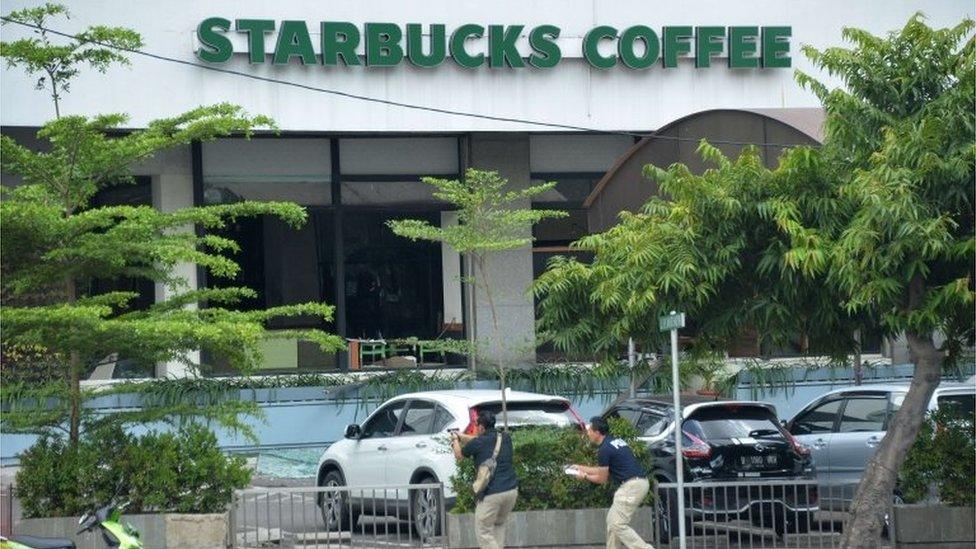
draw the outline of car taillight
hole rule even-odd
[[[465,429],[464,432],[465,435],[475,435],[476,431],[477,419],[478,417],[476,408],[473,407],[469,409],[469,423]]]
[[[581,430],[586,430],[586,424],[585,422],[576,409],[569,405],[568,410],[572,416],[578,424]]]
[[[810,449],[806,446],[798,441],[791,433],[785,432],[785,436],[787,437],[796,453],[802,456],[806,456],[810,455]]]
[[[706,459],[710,457],[712,449],[709,444],[686,431],[683,431],[684,435],[688,437],[693,443],[689,446],[682,448],[682,454],[685,458],[700,459]]]

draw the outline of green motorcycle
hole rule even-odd
[[[110,504],[93,512],[87,513],[79,519],[79,529],[78,534],[89,532],[98,527],[107,546],[114,549],[142,549],[143,545],[136,530],[129,524],[120,523],[121,515],[120,506]],[[31,536],[15,536],[9,539],[0,537],[0,549],[75,549],[76,545],[71,539],[63,538],[46,538]]]

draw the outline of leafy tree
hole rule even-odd
[[[64,5],[47,3],[42,7],[24,9],[10,13],[5,19],[30,24],[38,28],[34,32],[37,37],[25,38],[10,42],[0,42],[0,56],[6,58],[9,67],[20,66],[30,75],[41,73],[35,87],[40,90],[49,87],[55,110],[56,116],[60,116],[60,100],[63,94],[69,92],[70,82],[80,71],[79,65],[84,63],[103,73],[113,64],[128,65],[128,60],[118,49],[137,49],[143,45],[139,34],[132,30],[119,27],[92,26],[76,36],[74,40],[54,44],[43,27],[47,19],[53,16],[70,16]]]
[[[950,29],[931,29],[917,14],[899,31],[880,38],[854,28],[843,32],[854,48],[803,49],[816,66],[842,79],[845,89],[830,89],[810,76],[799,72],[796,79],[819,96],[827,113],[823,147],[786,150],[774,171],[763,168],[755,149],[746,149],[734,162],[703,142],[699,150],[713,167],[697,176],[680,164],[664,170],[649,166],[644,173],[657,179],[668,201],[653,197],[640,214],[624,214],[618,226],[577,243],[596,255],[591,265],[558,258],[535,286],[542,299],[540,325],[559,344],[569,347],[587,345],[609,352],[629,335],[655,343],[654,321],[661,312],[681,307],[698,320],[702,343],[720,346],[748,325],[772,340],[808,333],[812,347],[840,356],[857,351],[857,330],[877,322],[888,336],[904,334],[916,367],[911,388],[859,485],[843,544],[847,547],[867,547],[880,533],[884,511],[890,501],[899,468],[916,436],[943,368],[953,366],[973,339],[974,211],[972,203],[976,88],[973,24],[969,19]]]
[[[123,132],[126,115],[62,116],[44,125],[36,135],[47,146],[42,150],[27,149],[6,135],[0,141],[3,171],[21,177],[15,186],[4,180],[0,216],[5,236],[0,242],[3,276],[0,285],[3,348],[41,351],[61,364],[64,383],[60,388],[44,387],[40,397],[54,396],[55,406],[43,397],[33,409],[21,407],[4,415],[5,428],[32,432],[56,430],[66,423],[71,445],[77,445],[84,411],[80,379],[90,363],[113,353],[142,362],[181,361],[196,369],[186,356],[189,351],[205,349],[225,358],[244,373],[258,362],[263,339],[289,337],[314,341],[326,352],[342,347],[340,338],[317,330],[267,331],[265,321],[278,316],[312,315],[330,319],[334,308],[322,303],[309,303],[245,312],[232,309],[235,301],[256,295],[247,288],[188,289],[187,281],[175,274],[179,263],[194,263],[218,277],[232,278],[240,269],[230,255],[240,249],[234,241],[214,234],[196,233],[194,226],[213,232],[239,216],[273,215],[296,227],[306,220],[305,209],[291,203],[249,202],[162,212],[148,206],[92,207],[92,200],[101,189],[133,182],[131,167],[163,150],[234,133],[249,135],[257,127],[274,127],[270,118],[246,115],[239,107],[222,104],[197,108],[176,117],[153,121],[143,130]],[[8,63],[32,70],[59,58],[59,69],[50,71],[52,90],[63,90],[81,60],[103,69],[115,54],[88,53],[81,37],[69,56],[64,47],[35,42],[3,47]],[[141,311],[128,307],[136,292],[94,292],[92,281],[134,278],[154,281],[170,288],[172,296]],[[214,414],[186,402],[178,409],[155,409],[141,416],[115,416],[130,421],[160,420],[172,412]],[[44,22],[45,16],[63,13],[63,7],[50,5],[11,14],[10,18]],[[134,43],[140,39],[132,30],[103,29],[107,36]],[[235,421],[233,410],[222,418]],[[40,292],[46,299],[29,299]]]
[[[830,89],[801,72],[797,78],[820,98],[827,112],[826,138],[820,157],[835,170],[833,192],[851,208],[841,232],[824,244],[808,244],[794,237],[794,251],[826,250],[822,263],[804,257],[798,267],[825,274],[830,285],[843,291],[848,311],[876,313],[889,331],[904,334],[916,368],[911,387],[860,483],[852,505],[852,521],[842,540],[846,547],[864,547],[881,532],[884,510],[895,486],[896,475],[918,433],[944,366],[954,367],[964,346],[973,344],[974,223],[973,191],[976,126],[976,50],[972,36],[973,22],[968,19],[951,28],[931,29],[917,13],[901,30],[879,38],[857,28],[843,31],[854,48],[803,49],[816,66],[842,79],[847,89]],[[937,347],[936,333],[945,341]],[[797,230],[817,231],[812,225]]]
[[[466,259],[468,275],[463,280],[468,287],[469,302],[475,288],[484,292],[490,311],[493,330],[497,331],[498,323],[491,284],[488,277],[488,262],[492,254],[529,245],[532,241],[531,227],[544,219],[563,217],[568,214],[560,211],[524,208],[522,204],[555,187],[555,181],[518,190],[508,190],[508,181],[495,172],[470,168],[462,180],[452,180],[427,177],[422,180],[435,188],[434,197],[454,206],[458,214],[458,224],[446,227],[435,226],[424,220],[392,220],[387,223],[395,234],[415,241],[420,240],[446,243]],[[477,328],[473,311],[468,312],[474,329],[469,330],[473,349]],[[469,354],[471,366],[475,370],[475,352]]]
[[[825,290],[824,277],[795,269],[796,259],[789,254],[790,242],[780,225],[799,223],[788,215],[802,210],[801,221],[828,220],[840,205],[833,199],[822,200],[816,179],[818,160],[808,148],[783,159],[779,171],[767,169],[757,148],[746,148],[734,162],[704,140],[697,150],[711,167],[699,175],[679,163],[665,170],[647,165],[645,175],[658,181],[662,197],[652,197],[639,213],[623,213],[617,226],[577,241],[573,247],[593,253],[590,263],[556,256],[533,287],[540,300],[539,330],[557,346],[568,351],[589,352],[610,360],[631,337],[647,350],[666,344],[667,334],[658,333],[658,317],[679,308],[697,323],[699,352],[726,348],[738,339],[746,327],[756,329],[761,343],[786,344],[800,335],[813,349],[842,357],[854,346],[853,331],[865,320],[851,315],[839,305],[839,294]]]

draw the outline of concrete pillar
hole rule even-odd
[[[460,255],[445,243],[441,243],[442,265],[443,307],[443,319],[441,329],[448,325],[458,325],[462,323],[463,316],[460,261]],[[458,225],[458,216],[456,212],[441,212],[441,226],[445,228]]]
[[[478,289],[475,293],[476,336],[483,348],[482,364],[487,363],[511,365],[535,365],[535,323],[533,298],[526,292],[533,281],[533,267],[531,245],[515,250],[493,253],[487,267],[487,283],[491,289],[497,323],[493,319],[485,291]],[[468,141],[467,167],[498,171],[515,189],[527,187],[530,183],[529,142],[528,134],[486,133],[471,135]],[[521,207],[530,207],[527,200]]]
[[[164,213],[194,206],[193,182],[188,147],[160,154],[143,168],[152,174],[152,192],[153,206]],[[178,360],[156,364],[156,377],[188,377],[195,374],[190,367]],[[197,269],[194,263],[180,263],[175,268],[176,274],[187,282],[188,289],[193,290],[198,289]],[[155,300],[160,302],[173,296],[175,291],[158,282],[155,286]],[[191,363],[200,365],[200,351],[191,351],[185,356]],[[188,226],[185,230],[192,231],[194,227]]]

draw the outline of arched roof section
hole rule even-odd
[[[643,176],[643,167],[648,164],[664,167],[680,162],[699,173],[706,168],[696,152],[700,139],[707,138],[728,156],[737,156],[747,144],[757,144],[767,166],[774,167],[782,151],[789,146],[806,145],[817,145],[823,141],[823,109],[797,109],[707,110],[678,119],[638,142],[620,157],[597,184],[584,203],[587,210],[589,233],[600,232],[615,224],[621,211],[636,211],[658,190],[657,185]]]

